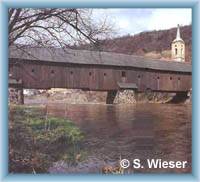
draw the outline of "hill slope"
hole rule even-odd
[[[111,39],[102,40],[100,41],[98,46],[102,51],[115,52],[117,53],[132,54],[140,55],[154,58],[163,59],[170,59],[171,57],[171,42],[175,39],[176,35],[176,28],[172,28],[172,29],[156,31],[143,32],[135,35],[133,36],[129,35],[117,38]],[[185,42],[186,48],[186,60],[187,62],[191,61],[192,55],[192,29],[191,25],[189,26],[185,26],[181,27],[180,32],[181,30],[181,36]],[[90,45],[86,44],[88,45],[82,45],[75,48],[82,49],[90,49],[95,50],[95,48]]]

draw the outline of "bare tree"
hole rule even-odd
[[[9,13],[8,31],[9,33],[9,46],[14,44],[37,45],[45,47],[66,47],[72,44],[76,44],[84,41],[89,42],[95,43],[100,38],[104,38],[113,31],[112,30],[111,25],[109,25],[105,18],[99,23],[95,23],[91,17],[92,13],[92,9],[60,9],[54,8],[36,9],[24,8],[26,9],[18,8],[10,8],[8,13]]]

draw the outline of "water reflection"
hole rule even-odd
[[[129,172],[176,172],[180,173],[191,172],[191,105],[149,104],[123,105],[91,105],[76,105],[52,104],[48,106],[48,112],[53,115],[65,117],[74,121],[81,129],[85,134],[86,138],[84,142],[83,147],[88,151],[88,155],[93,157],[93,159],[103,161],[104,164],[111,164],[114,162],[118,162],[120,157],[132,160],[137,158],[141,160],[145,167],[144,169],[133,170],[129,168]],[[188,161],[189,165],[184,169],[147,169],[145,162],[147,158],[152,159],[158,159],[178,161]],[[88,169],[91,166],[87,166]],[[90,170],[93,172],[98,172]]]

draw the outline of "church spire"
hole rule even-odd
[[[180,30],[179,23],[177,27],[177,32],[176,39],[181,39],[180,34]]]
[[[183,41],[183,40],[180,35],[180,27],[178,23],[177,30],[176,39],[173,41]]]

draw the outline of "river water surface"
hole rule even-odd
[[[146,104],[124,105],[83,104],[81,105],[76,104],[72,105],[68,104],[48,104],[48,110],[49,114],[70,119],[85,133],[85,139],[82,145],[87,152],[87,159],[76,166],[69,166],[65,163],[61,161],[53,165],[49,170],[52,173],[69,173],[73,172],[78,173],[100,173],[104,166],[115,166],[119,165],[119,160],[124,158],[131,161],[134,159],[140,159],[145,168],[133,169],[132,165],[124,171],[128,173],[145,172],[158,172],[187,173],[191,172],[191,123],[192,119],[191,112],[191,105],[182,104],[178,105],[172,104]],[[150,169],[147,165],[146,159],[160,159],[168,161],[187,161],[187,164],[185,168],[166,168]]]

